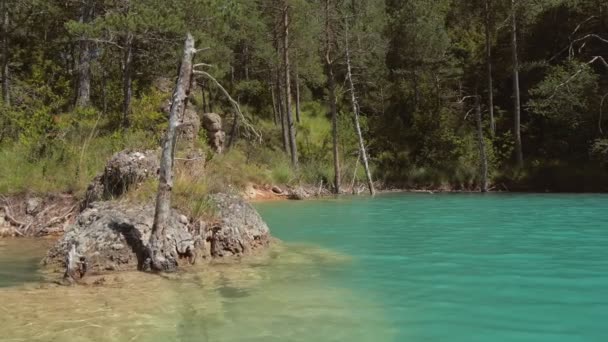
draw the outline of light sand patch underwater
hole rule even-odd
[[[326,276],[335,267],[347,267],[352,261],[349,257],[315,247],[276,244],[268,253],[249,259],[245,262],[214,265],[200,265],[185,272],[164,277],[136,272],[106,276],[105,285],[67,287],[35,283],[18,287],[0,288],[0,319],[2,323],[1,341],[330,341],[392,341],[393,329],[385,324],[383,308],[373,299],[329,281]],[[2,268],[8,260],[7,255],[0,255]]]

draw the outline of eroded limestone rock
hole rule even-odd
[[[96,201],[113,199],[119,197],[127,191],[133,186],[153,176],[157,175],[159,167],[159,157],[157,151],[150,150],[142,152],[126,150],[115,154],[107,163],[103,173],[95,177],[88,187],[82,207],[83,210],[88,205]]]
[[[215,113],[205,113],[202,118],[202,123],[207,133],[208,138],[208,142],[210,146],[216,153],[220,154],[223,152],[226,133],[223,131],[222,120],[221,116]]]
[[[93,204],[79,215],[74,225],[70,227],[54,247],[50,249],[43,263],[48,266],[60,270],[65,267],[65,258],[74,245],[78,255],[85,258],[88,272],[97,272],[142,269],[147,257],[147,251],[146,247],[151,233],[154,217],[154,205],[140,206],[126,203],[114,202],[98,202]],[[179,213],[173,210],[166,233],[167,240],[171,241],[170,252],[176,259],[194,256],[194,237],[190,234],[188,222],[184,222]]]
[[[154,219],[154,205],[140,206],[122,202],[113,201],[93,203],[77,217],[76,223],[69,228],[64,235],[48,253],[43,262],[46,267],[58,272],[64,272],[66,257],[75,245],[75,254],[85,258],[87,273],[96,273],[140,269],[145,269],[148,250],[148,243]],[[171,214],[165,236],[169,253],[181,264],[193,263],[197,258],[220,258],[234,256],[242,256],[269,245],[270,235],[268,227],[254,208],[237,195],[215,194],[209,198],[213,205],[215,219],[192,224],[189,218],[174,210]]]

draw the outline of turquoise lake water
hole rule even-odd
[[[608,195],[489,194],[393,194],[371,199],[343,199],[326,201],[265,203],[257,206],[277,237],[292,242],[305,242],[326,247],[353,256],[353,262],[347,267],[326,270],[325,277],[337,287],[348,287],[359,296],[372,298],[380,307],[395,341],[532,341],[539,342],[608,341]],[[366,307],[349,309],[364,311]]]
[[[346,198],[300,202],[271,202],[255,204],[276,236],[286,242],[275,244],[269,252],[241,263],[210,266],[203,264],[169,278],[137,272],[117,274],[114,285],[63,287],[43,282],[37,266],[49,243],[38,240],[0,240],[0,341],[76,341],[285,342],[314,342],[337,341],[360,342],[408,341],[577,342],[607,341],[608,335],[608,199],[606,195],[466,194],[390,194],[373,198]]]

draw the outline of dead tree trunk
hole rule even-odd
[[[83,277],[87,271],[87,265],[85,257],[77,253],[76,246],[72,244],[71,248],[66,257],[65,262],[66,266],[66,270],[64,274],[64,280],[71,284],[77,281]]]
[[[132,96],[132,77],[133,51],[133,41],[134,37],[132,32],[128,31],[126,37],[125,45],[124,64],[123,87],[123,117],[122,119],[123,127],[127,127],[129,124],[129,118],[130,108]]]
[[[79,45],[79,54],[77,72],[77,89],[76,102],[75,100],[76,107],[86,107],[90,105],[91,77],[91,63],[90,42],[87,37],[81,35]],[[79,20],[82,25],[88,23],[92,20],[94,11],[94,4],[89,0],[83,2],[81,9],[81,14]]]
[[[334,68],[331,52],[332,54],[332,47],[334,44],[334,38],[332,30],[330,7],[330,0],[325,0],[325,13],[326,17],[325,28],[326,42],[325,61],[328,78],[329,105],[332,121],[333,154],[334,162],[334,193],[339,195],[341,184],[341,177],[339,153],[338,124],[336,90]]]
[[[170,214],[171,204],[171,197],[173,185],[173,175],[174,153],[178,127],[180,118],[183,116],[187,103],[187,99],[191,82],[193,67],[193,59],[196,51],[194,47],[194,40],[191,34],[188,34],[185,43],[183,57],[180,68],[179,75],[173,95],[169,118],[169,125],[163,142],[161,160],[160,160],[159,183],[153,227],[148,246],[149,250],[149,266],[152,271],[170,271],[175,270],[177,266],[177,262],[174,251],[168,250],[172,244],[167,241],[165,232]]]
[[[490,4],[491,0],[485,0],[485,25],[486,63],[487,75],[488,97],[488,106],[490,122],[490,131],[493,137],[496,129],[495,127],[494,108],[493,80],[492,69],[493,69],[492,62],[492,52],[491,17],[491,6]]]
[[[480,96],[476,96],[475,99],[476,121],[477,125],[477,134],[479,151],[480,165],[480,191],[484,193],[488,191],[488,164],[486,152],[485,148],[485,144],[483,132],[482,116]]]
[[[297,168],[298,164],[298,156],[296,138],[295,126],[292,114],[291,103],[290,59],[289,58],[289,7],[286,2],[283,11],[283,50],[284,72],[285,98],[285,108],[287,129],[288,134],[292,167]]]
[[[514,131],[515,149],[516,165],[520,170],[523,166],[523,152],[521,136],[521,106],[520,93],[519,70],[517,34],[517,15],[516,0],[511,0],[511,13],[512,35],[511,39],[512,61],[513,87],[514,122]]]
[[[2,96],[3,102],[5,106],[10,106],[11,101],[10,100],[9,72],[9,40],[8,42],[9,16],[8,9],[6,4],[7,0],[2,0],[0,7],[2,18],[2,23],[0,27],[2,43],[1,79],[2,83]]]
[[[345,43],[346,51],[347,73],[347,78],[349,89],[351,96],[351,102],[352,106],[354,123],[359,143],[359,154],[362,160],[365,170],[369,192],[373,197],[375,194],[375,190],[371,173],[364,141],[361,130],[359,119],[359,108],[352,76],[352,69],[350,55],[348,31],[348,23],[346,23],[346,45]]]

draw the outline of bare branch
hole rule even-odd
[[[213,67],[213,65],[205,63],[197,63],[199,64],[195,64],[193,67],[193,68],[202,67]]]
[[[216,79],[210,74],[204,71],[199,70],[195,70],[192,72],[196,75],[200,75],[212,81],[220,90],[224,94],[231,104],[235,112],[235,114],[240,120],[243,124],[248,132],[261,144],[262,137],[249,122],[243,114],[237,101],[232,98],[227,90],[221,85],[217,79]]]
[[[553,99],[557,94],[557,91],[561,88],[567,85],[571,82],[583,72],[585,66],[588,65],[595,63],[596,61],[600,61],[608,70],[608,64],[605,59],[601,56],[594,56],[589,62],[585,63],[570,77],[565,81],[556,86],[552,94],[548,99],[549,100]]]

